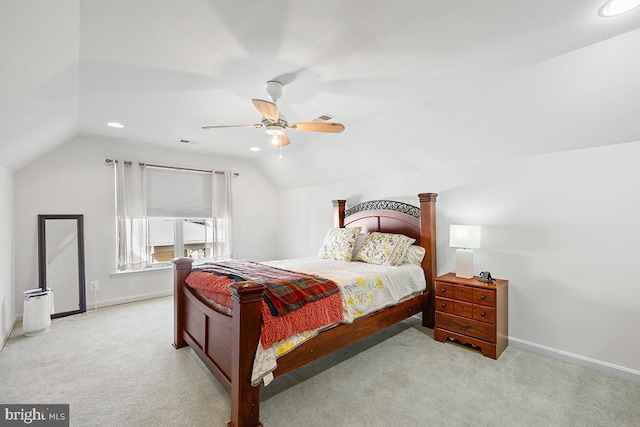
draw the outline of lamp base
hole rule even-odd
[[[456,249],[456,277],[463,278],[473,278],[473,250],[469,249]]]

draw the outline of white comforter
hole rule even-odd
[[[395,267],[371,264],[356,261],[348,262],[310,257],[294,259],[264,262],[263,264],[298,272],[315,274],[334,281],[340,286],[343,302],[345,323],[350,323],[357,318],[395,304],[411,296],[423,291],[426,287],[424,272],[420,266],[412,264],[404,264]],[[259,344],[254,363],[252,377],[252,382],[255,386],[263,380],[266,386],[272,379],[271,373],[277,366],[276,359],[308,339],[318,334],[320,330],[313,330],[301,333],[278,343],[266,350]]]

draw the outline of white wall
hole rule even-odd
[[[115,229],[114,178],[113,167],[105,164],[105,158],[131,160],[137,166],[138,162],[239,172],[241,176],[233,181],[235,220],[233,234],[234,256],[258,261],[275,258],[276,193],[264,177],[246,160],[174,150],[104,138],[80,135],[14,174],[15,199],[15,280],[15,295],[22,295],[22,290],[38,287],[37,214],[84,214],[86,283],[99,280],[98,305],[106,305],[169,294],[173,285],[173,270],[167,270],[119,275],[111,275],[115,270]],[[93,309],[95,301],[93,292],[87,292],[87,309]],[[16,313],[22,313],[22,300],[14,296]]]
[[[13,254],[14,245],[13,220],[13,207],[14,203],[13,196],[13,174],[0,164],[0,274],[0,350],[10,334],[16,318],[16,313],[14,308],[15,292],[13,285],[13,263],[14,259]]]
[[[513,161],[462,167],[443,171],[395,176],[388,178],[283,191],[279,193],[279,204],[284,207],[279,220],[278,256],[282,258],[316,254],[328,227],[332,226],[332,199],[348,199],[348,206],[365,200],[386,198],[418,203],[416,195],[421,192],[439,192],[437,209],[438,275],[454,270],[454,249],[448,247],[448,225],[453,224],[476,224],[482,226],[482,247],[475,251],[475,271],[490,270],[494,276],[509,279],[509,334],[513,345],[623,376],[640,380],[640,340],[636,339],[640,316],[640,279],[637,274],[638,254],[637,241],[640,234],[640,199],[638,195],[640,176],[637,160],[640,156],[640,142],[518,159]]]

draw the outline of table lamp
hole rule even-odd
[[[450,225],[450,240],[449,245],[456,248],[456,277],[469,278],[473,277],[473,249],[480,248],[481,227],[468,225]]]

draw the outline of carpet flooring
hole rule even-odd
[[[482,356],[478,351],[461,345],[433,341],[432,331],[421,327],[419,319],[411,318],[380,333],[291,373],[278,378],[261,392],[261,420],[266,427],[338,426],[640,426],[640,384],[510,347],[495,361]],[[223,426],[230,420],[230,398],[189,348],[176,350],[172,346],[172,298],[167,297],[104,308],[55,321],[48,333],[26,338],[18,325],[0,353],[0,404],[69,403],[71,426]]]

